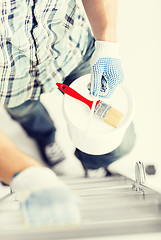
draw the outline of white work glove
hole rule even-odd
[[[119,47],[119,44],[117,43],[101,41],[96,41],[95,44],[95,50],[93,54],[90,62],[91,70],[91,74],[90,91],[91,95],[92,95],[96,97],[102,97],[109,98],[112,94],[116,88],[118,84],[120,84],[123,80],[124,79],[121,64],[121,62],[118,51]]]
[[[15,177],[14,176],[10,184],[12,192],[15,192],[17,200],[19,201],[20,207],[20,211],[26,224],[32,226],[57,225],[76,224],[80,224],[80,211],[79,207],[80,205],[80,200],[78,196],[71,190],[57,177],[53,171],[48,168],[44,167],[35,166],[26,169],[21,172]]]

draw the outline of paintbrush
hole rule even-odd
[[[107,123],[112,126],[117,127],[123,118],[124,115],[118,110],[109,105],[110,104],[105,103],[100,100],[98,100],[95,105],[94,114],[95,115],[102,119]],[[56,84],[61,91],[74,98],[84,103],[89,106],[90,110],[92,107],[93,103],[94,102],[84,97],[76,91],[67,85],[60,83],[56,83]]]

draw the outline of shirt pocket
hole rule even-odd
[[[0,68],[7,66],[7,71],[11,70],[14,71],[15,76],[22,76],[23,72],[19,68],[19,62],[22,62],[22,58],[29,62],[32,55],[33,56],[31,60],[35,61],[35,57],[34,52],[35,50],[33,46],[33,40],[31,35],[32,23],[32,15],[31,6],[28,6],[26,0],[6,0],[4,1],[0,1],[0,40],[1,38],[0,47]],[[33,53],[31,55],[31,48]]]
[[[22,50],[29,48],[30,42],[28,41],[32,38],[30,32],[32,25],[31,10],[27,4],[25,0],[8,0],[0,2],[0,36],[5,40],[9,42],[16,47]]]
[[[42,29],[42,32],[46,32],[47,35],[51,46],[61,41],[69,31],[74,22],[72,18],[68,15],[69,9],[70,9],[74,16],[74,8],[72,7],[76,5],[74,4],[69,7],[70,0],[61,0],[55,1],[53,0],[50,5],[46,4],[46,0],[40,0],[36,5],[35,12],[36,18],[38,22],[38,25],[39,29]],[[73,0],[71,1],[74,2]]]

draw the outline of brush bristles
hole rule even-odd
[[[104,119],[104,121],[110,125],[115,126],[113,127],[118,127],[119,124],[123,118],[124,115],[119,111],[116,109],[112,107],[111,107],[107,113]]]

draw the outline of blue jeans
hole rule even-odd
[[[45,108],[39,100],[29,100],[19,106],[14,108],[6,108],[7,111],[14,120],[18,121],[30,137],[32,137],[38,143],[40,147],[44,147],[49,144],[55,141],[55,135],[56,129],[54,123],[51,119],[49,114]],[[130,152],[133,147],[135,143],[135,135],[134,131],[133,124],[131,124],[126,132],[123,140],[119,147],[115,150],[107,154],[101,155],[93,155],[87,154],[83,152],[78,149],[75,150],[75,155],[81,162],[85,169],[96,169],[102,167],[106,167],[113,162]],[[64,79],[64,84],[70,85],[74,80],[83,75],[90,73],[90,59],[92,54],[94,50],[94,39],[91,37],[89,37],[89,41],[88,48],[86,54],[84,58],[80,63],[77,68],[72,71],[69,76]]]

